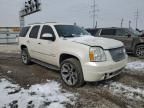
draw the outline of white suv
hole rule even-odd
[[[35,62],[41,65],[48,67],[52,69],[60,70],[62,81],[63,79],[64,83],[70,86],[74,86],[77,87],[83,85],[85,81],[96,81],[108,79],[114,76],[118,75],[125,66],[127,62],[127,57],[123,44],[119,41],[100,37],[96,37],[90,36],[90,34],[86,31],[77,26],[65,24],[55,23],[45,23],[43,24],[34,24],[24,27],[21,31],[19,39],[19,44],[21,51],[22,62],[25,64],[30,64],[30,62]]]

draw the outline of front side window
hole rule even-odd
[[[37,38],[38,37],[38,33],[40,28],[40,26],[34,26],[31,31],[29,37],[32,38]]]
[[[41,32],[40,39],[45,39],[47,38],[43,38],[42,35],[48,33],[53,35],[54,36],[55,36],[54,33],[53,29],[49,26],[48,25],[44,25]]]
[[[116,31],[116,35],[119,36],[124,36],[129,34],[125,31],[126,30],[121,29],[117,29]]]
[[[128,28],[124,30],[133,36],[137,36],[141,35],[140,32],[137,31],[131,28],[129,30]]]
[[[55,25],[56,30],[59,36],[62,37],[68,37],[66,38],[71,37],[79,37],[87,35],[89,35],[89,33],[85,30],[77,26],[71,25]]]
[[[115,35],[115,29],[102,29],[101,35]]]

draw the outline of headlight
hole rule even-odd
[[[91,62],[101,62],[106,61],[106,57],[105,53],[103,49],[99,47],[92,47],[90,48],[89,57]]]

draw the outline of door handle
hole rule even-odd
[[[40,45],[42,43],[39,42],[38,44]]]

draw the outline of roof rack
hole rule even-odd
[[[34,23],[28,24],[29,25],[39,24],[43,24],[39,22]]]
[[[28,25],[40,24],[51,23],[58,23],[56,22],[45,22],[43,23],[38,22],[29,24]]]
[[[56,22],[44,22],[47,23],[58,23]]]

